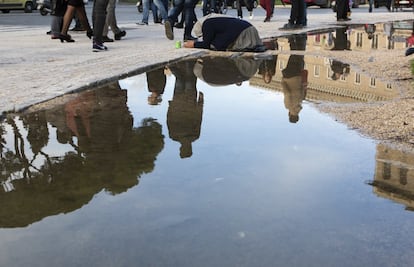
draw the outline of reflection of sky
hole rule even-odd
[[[169,75],[162,103],[156,107],[146,104],[148,95],[145,74],[121,81],[121,88],[128,89],[128,105],[136,127],[143,118],[153,117],[162,125],[165,145],[157,158],[153,171],[141,176],[139,184],[126,192],[115,196],[103,193],[98,194],[84,207],[68,214],[48,217],[24,229],[0,229],[0,266],[114,266],[388,266],[397,261],[401,267],[412,263],[413,215],[403,210],[400,206],[376,197],[364,181],[373,178],[375,160],[375,144],[317,111],[308,103],[303,103],[299,123],[289,124],[282,93],[250,87],[247,81],[240,86],[210,87],[201,81],[197,81],[197,88],[204,93],[204,107],[200,138],[193,143],[193,156],[185,159],[179,158],[179,144],[169,138],[166,117],[175,79]]]

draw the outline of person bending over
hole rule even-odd
[[[198,20],[193,29],[192,34],[198,38],[202,38],[202,41],[194,40],[189,40],[184,43],[184,47],[189,48],[201,48],[222,51],[231,51],[264,52],[266,49],[259,36],[257,29],[247,21],[232,17],[223,15],[208,15]]]

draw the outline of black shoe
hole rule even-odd
[[[122,37],[126,36],[126,31],[122,31],[114,35],[115,40],[121,40]]]
[[[184,27],[183,23],[179,22],[181,23],[175,23],[174,27],[177,28],[182,29]]]
[[[263,22],[270,22],[270,17],[266,17]]]
[[[46,32],[47,35],[51,35],[52,33],[52,31],[50,31]]]
[[[148,22],[138,22],[135,24],[140,25],[148,25]]]
[[[68,42],[75,42],[75,40],[73,40],[69,34],[59,34],[59,38],[62,43],[65,41]]]
[[[108,37],[109,36],[103,36],[102,39],[104,43],[107,42],[114,42],[114,40],[113,39]]]
[[[91,39],[93,35],[93,31],[91,29],[89,32],[88,30],[86,34],[89,39]]]
[[[174,40],[174,36],[173,29],[171,21],[167,19],[166,21],[165,19],[164,25],[165,29],[165,33],[166,37],[170,40]]]

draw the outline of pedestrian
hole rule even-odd
[[[67,42],[74,42],[74,41],[68,33],[69,27],[71,23],[74,16],[75,10],[78,17],[81,22],[83,28],[87,31],[86,35],[90,38],[92,37],[93,33],[92,28],[91,28],[86,14],[83,0],[68,0],[67,3],[67,8],[65,14],[63,18],[63,23],[61,33],[59,36],[59,38],[62,42],[66,41]]]
[[[224,15],[214,14],[209,15],[201,18],[194,26],[193,32],[195,37],[203,39],[201,41],[195,40],[189,40],[184,43],[184,47],[189,48],[201,48],[222,51],[247,51],[262,52],[266,50],[256,28],[248,22],[237,18]]]
[[[337,21],[347,21],[351,20],[348,15],[349,13],[350,15],[350,9],[349,0],[336,0],[336,5]]]
[[[234,0],[236,1],[237,15],[238,18],[243,18],[242,6],[242,2],[241,1],[244,3],[249,13],[249,18],[252,19],[253,19],[253,0]]]
[[[103,31],[103,42],[113,42],[114,40],[113,39],[108,37],[108,33],[109,27],[110,27],[114,35],[115,40],[119,40],[126,35],[126,31],[119,28],[117,24],[116,16],[115,12],[116,4],[116,0],[109,0],[108,2],[106,19]]]
[[[264,22],[269,22],[270,20],[273,16],[275,1],[276,0],[260,0],[260,4],[266,11],[266,16],[264,20]]]
[[[166,37],[170,40],[174,40],[174,36],[173,27],[174,23],[178,21],[178,17],[182,12],[185,17],[184,34],[183,40],[185,41],[195,39],[191,37],[191,32],[193,28],[194,24],[197,20],[197,18],[194,9],[199,0],[173,0],[173,6],[170,10],[168,17],[164,24]]]
[[[93,27],[94,31],[93,37],[92,52],[106,51],[107,47],[103,44],[103,31],[105,26],[106,18],[106,12],[109,0],[94,0],[94,2],[92,12]]]
[[[306,4],[304,0],[291,0],[291,4],[290,17],[287,24],[286,24],[279,30],[300,29],[307,26],[307,23]]]
[[[144,0],[142,1],[143,9],[143,14],[142,21],[135,24],[140,25],[148,25],[149,13],[150,9],[152,11],[154,23],[156,23],[159,21],[158,14],[158,9],[154,3],[153,0]]]
[[[51,29],[50,36],[51,34],[51,39],[59,39],[60,33],[62,29],[63,22],[63,18],[67,8],[67,2],[63,0],[52,0],[51,3],[51,14],[50,12],[51,18]]]

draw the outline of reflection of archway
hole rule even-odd
[[[20,177],[20,179],[8,179],[11,177],[1,177],[3,186],[12,186],[11,191],[0,190],[0,227],[24,227],[45,217],[62,213],[67,213],[78,209],[89,202],[96,193],[106,190],[112,194],[121,193],[138,184],[140,175],[153,171],[156,157],[164,146],[164,142],[161,127],[155,120],[149,118],[142,121],[139,127],[133,128],[132,117],[126,105],[126,92],[120,89],[117,83],[91,91],[81,93],[69,102],[49,110],[21,115],[27,126],[36,128],[33,118],[38,118],[40,114],[46,114],[46,123],[50,130],[55,128],[57,140],[53,140],[59,147],[69,143],[75,148],[71,151],[66,151],[62,154],[51,156],[42,150],[48,143],[37,146],[37,150],[44,154],[45,160],[36,169],[32,169],[30,177]],[[16,160],[31,162],[29,153],[23,157],[13,152],[1,150],[2,156],[7,153],[10,157],[13,153]],[[23,136],[24,131],[14,133],[23,143],[26,148],[33,146],[27,136]],[[68,111],[69,106],[76,107],[69,118]],[[14,167],[16,176],[19,172],[19,165],[6,167]],[[67,126],[70,118],[72,127]],[[82,111],[82,106],[88,108]],[[18,116],[13,121],[19,121]],[[75,124],[77,130],[73,131]]]

